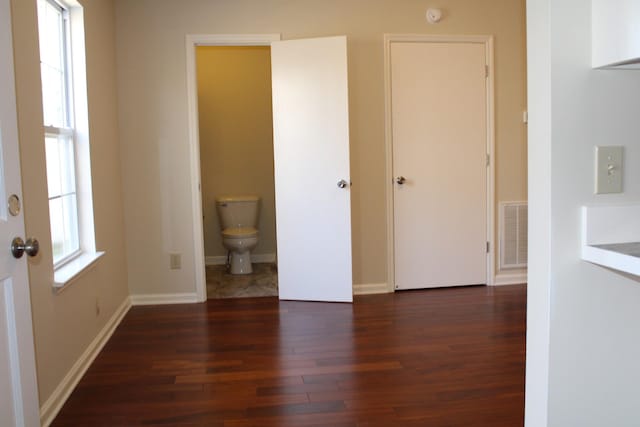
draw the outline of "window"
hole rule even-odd
[[[37,0],[42,86],[44,131],[50,223],[56,286],[64,286],[67,280],[92,263],[101,253],[95,253],[88,131],[84,50],[84,28],[82,8],[73,0],[63,3],[53,0]],[[65,269],[63,283],[58,280],[59,272]],[[88,262],[77,262],[83,259]],[[70,264],[73,271],[69,271]]]
[[[75,167],[74,131],[72,118],[71,87],[69,52],[70,48],[68,11],[59,4],[49,0],[38,0],[38,7],[40,50],[46,158],[50,219],[54,267],[79,254],[80,249],[79,238]]]

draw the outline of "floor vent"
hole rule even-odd
[[[500,204],[500,269],[519,268],[527,268],[528,222],[528,211],[526,202],[505,202]]]

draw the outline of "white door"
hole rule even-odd
[[[10,243],[14,237],[24,237],[24,221],[21,211],[15,215],[17,203],[13,203],[14,209],[9,209],[7,202],[10,196],[14,194],[21,199],[21,188],[16,110],[11,24],[9,0],[0,0],[0,185],[0,368],[0,425],[9,427],[16,426],[32,427],[40,425],[36,377],[29,286],[25,256],[17,260],[10,253]]]
[[[275,188],[279,295],[281,299],[352,302],[352,272],[350,208],[350,180],[346,36],[324,38],[273,42],[271,48],[273,100]]]
[[[393,42],[391,46],[391,91],[394,194],[394,256],[396,289],[408,289],[480,284],[486,284],[487,240],[487,131],[486,56],[484,43],[410,42]]]

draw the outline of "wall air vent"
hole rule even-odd
[[[500,269],[523,268],[527,268],[528,222],[528,211],[527,202],[505,202],[500,204]]]

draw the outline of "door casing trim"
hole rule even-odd
[[[185,38],[186,48],[186,68],[188,112],[189,145],[190,155],[190,167],[192,210],[192,219],[194,239],[194,277],[197,299],[199,303],[207,300],[206,286],[202,206],[200,158],[198,107],[197,80],[196,71],[196,46],[270,46],[272,42],[281,40],[281,34],[187,34]]]
[[[426,43],[434,42],[443,43],[476,43],[485,45],[485,59],[489,70],[486,89],[487,109],[487,132],[486,139],[487,143],[486,152],[489,156],[490,161],[487,170],[486,207],[487,211],[486,238],[489,245],[486,262],[486,284],[490,286],[494,285],[495,255],[496,251],[495,244],[495,131],[494,90],[495,84],[493,36],[487,35],[433,35],[411,34],[384,34],[384,68],[385,102],[385,151],[386,165],[385,169],[386,189],[387,243],[387,283],[389,287],[389,292],[395,292],[395,267],[394,210],[393,152],[391,101],[391,59],[390,52],[392,43],[399,42]]]

